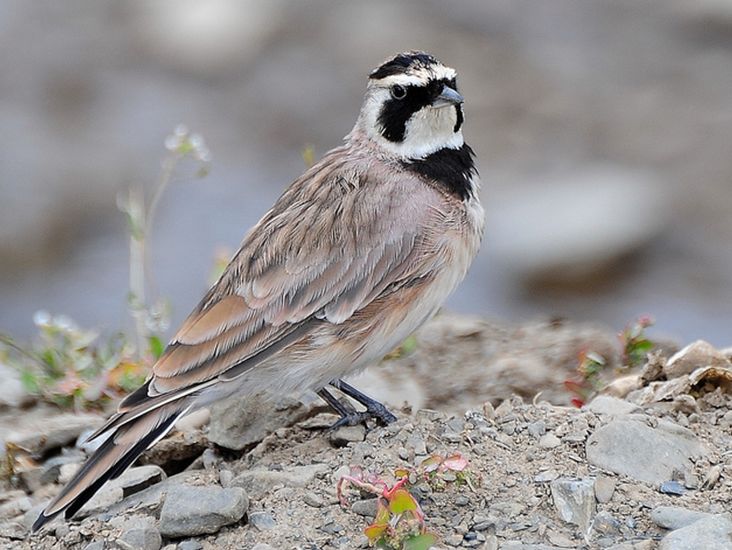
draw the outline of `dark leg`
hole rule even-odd
[[[316,392],[337,414],[344,418],[354,414],[357,412],[349,402],[342,402],[339,400],[324,388]]]
[[[381,403],[369,397],[340,379],[336,379],[329,384],[366,407],[366,411],[357,412],[355,411],[346,416],[340,413],[342,417],[333,427],[337,427],[345,425],[355,425],[366,421],[372,418],[377,420],[380,424],[386,425],[398,419]],[[325,398],[326,402],[329,400]]]

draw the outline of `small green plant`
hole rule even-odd
[[[441,491],[445,489],[448,483],[454,482],[460,485],[465,484],[469,486],[471,491],[475,491],[471,474],[468,468],[469,462],[460,452],[456,452],[451,455],[445,456],[434,454],[424,460],[415,468],[397,468],[394,473],[399,478],[406,477],[410,486],[422,480],[427,482],[433,490]]]
[[[418,343],[416,335],[412,334],[405,339],[399,346],[384,356],[383,360],[390,360],[402,358],[412,354],[418,347]]]
[[[600,376],[607,365],[606,359],[598,353],[591,351],[584,351],[580,354],[577,370],[577,376],[564,381],[564,386],[573,396],[569,399],[573,405],[579,408],[589,401],[593,396],[603,388],[604,382]],[[646,336],[645,330],[653,324],[653,320],[648,316],[642,316],[628,326],[617,336],[620,342],[623,368],[634,368],[644,364],[648,353],[655,347],[655,343]]]
[[[165,139],[165,146],[168,152],[162,163],[162,168],[157,180],[148,197],[143,187],[139,185],[130,187],[126,196],[118,197],[118,208],[126,215],[128,223],[130,257],[128,302],[130,313],[134,321],[137,349],[139,354],[149,347],[160,354],[164,348],[160,335],[168,328],[169,316],[169,304],[162,298],[150,298],[148,291],[152,278],[148,267],[154,220],[161,199],[165,190],[173,180],[181,163],[187,160],[194,162],[196,166],[195,175],[200,178],[207,176],[210,166],[210,153],[202,137],[198,134],[190,132],[187,127],[181,124]]]
[[[143,383],[147,372],[147,363],[133,358],[133,348],[121,334],[101,342],[97,333],[79,328],[72,320],[65,316],[52,316],[46,312],[40,311],[33,317],[38,330],[38,335],[29,347],[21,347],[8,336],[0,335],[0,358],[19,372],[23,386],[29,395],[62,407],[77,410],[103,408],[108,401],[130,391]]]
[[[457,481],[467,482],[472,488],[467,471],[468,462],[459,452],[446,457],[436,454],[422,461],[418,467],[398,468],[394,471],[395,481],[390,483],[374,473],[368,472],[357,466],[352,467],[349,475],[342,476],[337,485],[337,494],[342,506],[346,507],[348,503],[345,492],[349,485],[353,485],[364,492],[377,495],[377,511],[373,522],[363,530],[371,545],[384,550],[427,550],[435,544],[437,536],[426,529],[425,517],[417,501],[407,488],[422,479],[432,483],[441,482],[444,489],[443,475],[454,474]]]
[[[648,353],[655,347],[655,343],[646,336],[645,330],[654,324],[654,320],[649,316],[641,316],[634,322],[630,324],[620,333],[619,337],[623,352],[623,365],[631,368],[643,365],[646,361]]]
[[[149,298],[148,287],[152,287],[148,266],[149,249],[155,214],[164,191],[174,179],[183,161],[194,162],[197,177],[204,177],[209,170],[210,154],[202,138],[180,124],[164,142],[168,152],[163,161],[160,175],[148,196],[141,186],[131,187],[127,195],[118,199],[119,208],[127,215],[130,244],[129,294],[128,299],[130,313],[135,323],[135,342],[134,346],[122,333],[103,339],[96,332],[83,330],[66,316],[52,316],[45,312],[39,312],[33,317],[39,334],[29,346],[22,346],[8,336],[0,334],[0,360],[16,369],[27,392],[38,399],[76,410],[102,408],[109,402],[135,389],[144,382],[150,367],[162,354],[165,347],[161,335],[168,327],[169,308],[166,300]]]
[[[580,408],[597,392],[602,388],[602,382],[599,375],[606,366],[606,361],[604,357],[592,351],[584,351],[580,354],[576,377],[565,380],[564,384],[566,389],[570,391],[573,395],[570,400],[573,405]]]

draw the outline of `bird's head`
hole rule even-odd
[[[389,152],[405,159],[419,159],[444,148],[458,149],[464,144],[461,129],[463,121],[462,98],[457,89],[455,70],[444,65],[427,53],[414,51],[399,54],[383,63],[370,73],[366,94],[357,125],[370,139]]]

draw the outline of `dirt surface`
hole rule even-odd
[[[459,414],[423,409],[401,409],[397,423],[367,430],[359,425],[334,432],[326,430],[336,417],[314,406],[292,426],[280,428],[249,449],[235,452],[211,445],[200,454],[208,428],[191,426],[169,438],[171,449],[195,448],[193,461],[167,461],[158,451],[157,458],[169,475],[120,494],[102,490],[101,499],[82,521],[56,522],[29,539],[26,527],[37,513],[39,505],[60,489],[59,483],[38,483],[32,491],[21,475],[0,497],[0,548],[45,549],[163,548],[167,550],[226,549],[350,549],[370,547],[363,529],[372,522],[376,504],[373,496],[350,488],[346,507],[339,503],[336,492],[338,480],[356,466],[392,481],[395,468],[414,468],[428,456],[461,453],[468,461],[469,483],[461,483],[447,475],[437,483],[418,480],[409,488],[424,512],[427,529],[439,537],[435,548],[527,549],[568,548],[730,548],[727,515],[732,497],[732,446],[728,360],[722,352],[708,350],[686,362],[657,357],[621,391],[616,384],[609,390],[626,394],[622,399],[602,396],[581,409],[551,403],[540,397],[533,402],[514,395],[494,406],[490,401]],[[188,523],[214,532],[177,536],[169,536],[172,509],[186,504],[166,498],[182,486],[247,494],[246,514],[224,526],[210,527],[211,518],[193,517]],[[707,533],[723,533],[714,545],[682,538],[694,524],[687,517],[690,512],[702,512],[694,517],[715,525]],[[715,371],[704,370],[716,352]],[[674,372],[679,376],[669,379],[663,372]]]

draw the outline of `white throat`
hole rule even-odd
[[[461,129],[456,132],[457,114],[453,106],[438,107],[430,106],[425,107],[417,112],[407,121],[403,141],[392,141],[383,136],[383,129],[379,123],[378,119],[383,103],[389,99],[389,91],[384,89],[377,89],[368,94],[354,129],[358,129],[366,135],[381,148],[394,155],[406,159],[416,160],[421,159],[435,152],[445,148],[458,149],[463,146],[464,141]]]

